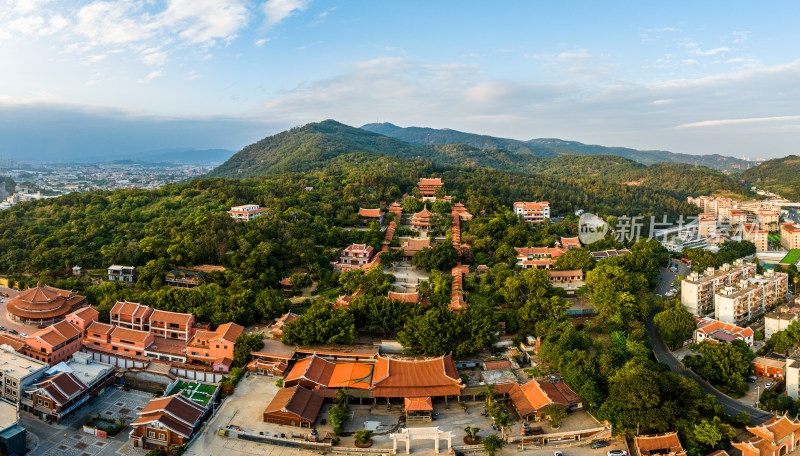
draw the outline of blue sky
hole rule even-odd
[[[494,2],[270,0],[108,0],[102,1],[0,0],[0,112],[6,127],[0,126],[0,153],[15,154],[28,147],[47,147],[26,141],[20,133],[38,129],[46,136],[52,123],[38,122],[32,112],[75,113],[77,118],[113,119],[113,130],[145,140],[136,147],[236,148],[290,126],[331,118],[356,126],[376,121],[454,129],[521,139],[554,137],[591,143],[754,158],[795,154],[800,147],[800,29],[796,25],[800,10],[799,2],[771,2],[767,9],[753,2]],[[162,133],[146,137],[159,122],[167,128],[178,123],[183,127],[167,140]],[[81,136],[92,135],[92,128],[78,128]],[[69,132],[52,130],[57,140]],[[18,109],[28,114],[14,121]],[[2,140],[16,133],[15,142]]]

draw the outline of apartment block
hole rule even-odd
[[[714,310],[714,295],[718,290],[731,285],[742,279],[750,278],[756,275],[756,265],[747,263],[738,258],[732,265],[726,263],[718,269],[712,267],[701,273],[694,272],[688,275],[681,283],[681,302],[691,314],[703,316],[708,314]]]
[[[765,326],[764,330],[765,340],[769,340],[771,336],[778,332],[785,330],[794,322],[800,320],[800,309],[787,306],[780,306],[775,311],[767,313],[765,316]]]
[[[522,218],[526,223],[533,223],[531,224],[541,223],[550,218],[550,211],[549,202],[514,202],[513,207],[514,211],[517,216]]]
[[[360,268],[370,262],[375,254],[374,248],[365,244],[352,244],[342,251],[339,262],[334,264],[334,269],[341,271]]]
[[[248,205],[243,205],[231,207],[228,213],[233,219],[237,221],[241,221],[245,222],[250,221],[259,216],[263,215],[267,210],[266,208],[262,208],[258,205],[254,204],[246,204]]]
[[[800,248],[800,225],[795,223],[784,223],[780,225],[780,232],[781,244],[784,249],[789,250]]]
[[[724,287],[717,292],[714,297],[715,313],[715,319],[727,323],[735,324],[747,321],[765,312],[767,307],[773,305],[781,303],[788,292],[788,274],[768,270],[762,275],[757,275],[753,278],[743,279],[729,286]]]
[[[752,242],[755,246],[757,251],[763,252],[768,250],[768,236],[769,232],[762,226],[756,223],[741,223],[739,231],[743,240]]]

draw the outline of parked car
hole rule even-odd
[[[590,447],[593,449],[597,449],[609,446],[611,444],[607,441],[599,440],[601,441],[595,441],[591,443]]]
[[[554,451],[554,456],[564,456],[562,452],[560,451]]]
[[[29,336],[25,333],[20,333],[18,334],[22,337],[27,337]]]
[[[774,385],[773,384],[772,382],[768,382],[765,386],[765,388],[769,389],[770,388]]]
[[[5,331],[7,330],[4,326],[0,326],[0,330]]]
[[[10,333],[16,335],[20,333],[14,329],[10,329],[9,332]]]
[[[623,450],[611,450],[607,452],[607,456],[627,456],[627,451]]]
[[[757,379],[757,377],[755,376],[749,376],[744,380],[750,383],[755,383]]]

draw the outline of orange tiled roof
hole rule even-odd
[[[509,394],[520,415],[526,416],[538,411],[549,405],[557,405],[566,408],[581,402],[580,398],[564,381],[554,382],[542,381],[535,379],[525,384],[513,386]]]
[[[12,347],[15,351],[19,351],[22,347],[26,346],[24,341],[16,337],[9,335],[4,334],[0,334],[0,345],[8,345]]]
[[[373,209],[363,208],[359,208],[359,216],[363,217],[374,218],[379,218],[383,215],[380,209],[381,208]]]
[[[396,300],[405,302],[410,303],[418,303],[420,299],[418,293],[405,293],[393,292],[389,291],[388,294],[388,300]]]
[[[87,328],[87,333],[88,331],[100,334],[108,335],[114,330],[115,326],[101,322],[95,321]]]
[[[144,343],[147,339],[150,334],[149,332],[141,331],[119,327],[114,327],[114,328],[111,334],[111,337],[133,342],[139,342]]]
[[[433,411],[432,398],[429,396],[425,397],[404,398],[404,407],[405,411]]]
[[[264,411],[264,414],[279,412],[287,412],[295,415],[306,421],[312,422],[316,420],[323,402],[323,396],[315,392],[301,386],[293,386],[295,387],[281,389],[277,392]]]
[[[99,312],[92,308],[87,306],[77,310],[68,315],[75,316],[81,318],[86,321],[96,320],[99,316]]]
[[[391,358],[379,356],[374,368],[372,389],[374,397],[413,397],[458,395],[463,387],[454,362],[451,355],[422,360],[411,360]]]
[[[186,326],[188,327],[193,319],[193,315],[185,313],[179,313],[160,310],[154,310],[150,316],[149,321],[151,325],[155,322],[167,324],[173,323]]]
[[[85,301],[85,297],[76,295],[74,292],[37,284],[36,287],[26,290],[10,300],[7,304],[6,308],[7,312],[17,317],[32,320],[41,320],[66,316],[77,305]]]
[[[112,315],[120,314],[120,318],[124,317],[127,319],[139,318],[143,320],[153,313],[153,309],[145,305],[138,303],[125,301],[121,302],[118,301],[109,313]]]
[[[635,445],[640,455],[645,456],[652,454],[673,453],[677,456],[685,456],[686,452],[683,448],[676,432],[662,434],[639,436],[634,436]]]
[[[707,317],[702,317],[695,316],[695,320],[697,325],[697,330],[702,332],[707,335],[711,335],[713,332],[721,330],[731,333],[742,338],[753,336],[755,332],[750,328],[745,328],[732,324],[726,323]]]
[[[442,186],[443,184],[441,178],[420,178],[418,185],[419,186]]]

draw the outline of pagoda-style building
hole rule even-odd
[[[26,324],[37,325],[49,325],[62,320],[70,313],[86,303],[86,298],[71,291],[56,288],[45,285],[41,287],[38,282],[36,287],[23,291],[7,303],[6,308],[9,318]]]
[[[412,220],[411,224],[415,229],[422,230],[428,230],[430,227],[430,216],[433,214],[429,211],[428,211],[426,205],[423,210],[419,212],[414,214]]]

